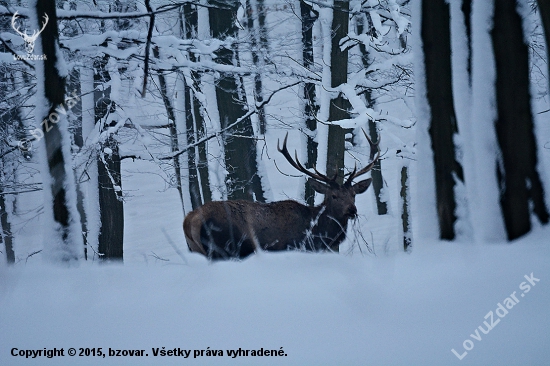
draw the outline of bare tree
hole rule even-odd
[[[435,171],[436,197],[440,237],[442,239],[451,240],[455,238],[454,225],[456,221],[455,178],[463,180],[462,168],[457,161],[455,154],[455,148],[453,137],[458,131],[454,106],[452,85],[450,20],[449,4],[444,0],[424,0],[422,4],[422,16],[421,33],[425,63],[427,97],[431,113],[429,133],[431,138]]]
[[[225,153],[225,167],[228,172],[226,180],[229,198],[236,199],[256,200],[261,202],[265,200],[260,178],[257,172],[257,162],[256,143],[250,117],[246,117],[238,124],[225,132],[223,136]],[[244,116],[247,112],[244,90],[239,76],[230,72],[220,72],[220,76],[216,81],[216,94],[222,130]],[[210,0],[209,17],[212,36],[220,39],[237,38],[237,28],[234,21],[239,5],[239,1],[218,1]],[[234,61],[238,58],[234,47],[230,48],[223,46],[215,52],[217,63],[224,65],[234,65]]]
[[[544,197],[544,189],[537,168],[538,161],[536,141],[533,130],[533,118],[531,110],[531,102],[529,72],[528,49],[525,43],[521,18],[516,9],[517,5],[516,0],[494,0],[494,24],[491,33],[496,66],[496,79],[497,117],[496,126],[497,138],[502,155],[502,160],[496,169],[501,190],[500,201],[505,224],[509,240],[515,239],[529,232],[531,228],[531,214],[533,214],[544,224],[548,223],[549,216]]]
[[[67,121],[56,112],[56,108],[65,104],[65,78],[61,76],[58,66],[64,62],[57,53],[59,36],[55,4],[55,0],[45,0],[36,2],[36,19],[44,19],[48,24],[42,33],[42,51],[46,57],[43,66],[43,96],[48,105],[47,114],[42,116],[42,129],[47,157],[47,174],[50,179],[46,184],[45,189],[47,201],[45,207],[52,207],[55,226],[53,234],[54,238],[44,241],[49,253],[53,259],[63,261],[77,260],[82,252],[83,245],[82,241],[80,221],[75,200],[76,192],[73,173],[66,168],[70,165],[71,158],[69,149],[70,143]],[[56,120],[54,116],[58,116],[59,121],[52,123]]]

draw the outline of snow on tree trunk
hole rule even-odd
[[[421,27],[413,27],[413,46],[416,50],[414,54],[415,96],[416,116],[417,120],[416,129],[416,154],[418,163],[417,168],[414,196],[412,203],[412,210],[415,214],[415,219],[412,223],[413,227],[413,231],[417,237],[434,239],[439,237],[438,223],[436,209],[434,166],[433,152],[431,148],[430,134],[428,133],[430,117],[430,110],[426,95],[426,71],[424,65],[424,57],[422,50]],[[416,24],[421,24],[422,20],[422,1],[411,3],[412,18]]]
[[[100,144],[97,159],[100,216],[101,228],[98,241],[98,251],[102,260],[123,260],[123,244],[124,222],[121,179],[121,162],[118,147],[118,142],[111,132],[107,132],[110,127],[114,127],[118,122],[113,115],[116,109],[116,105],[111,98],[116,97],[111,95],[111,76],[108,69],[109,55],[98,56],[94,63],[94,73],[95,122],[99,132],[108,134],[98,143]]]
[[[68,104],[65,99],[65,79],[68,75],[64,61],[58,45],[59,34],[57,24],[55,1],[51,0],[38,0],[35,5],[34,26],[40,29],[46,14],[49,20],[41,35],[41,41],[36,51],[46,56],[45,62],[36,62],[37,87],[36,106],[36,114],[38,123],[42,126],[44,144],[41,153],[45,153],[42,169],[45,199],[44,204],[45,219],[44,234],[44,251],[45,257],[56,262],[66,262],[78,260],[83,251],[83,246],[80,219],[76,205],[76,188],[72,169],[70,147],[71,143],[66,115]]]
[[[492,1],[480,0],[473,0],[471,10],[472,14],[471,21],[472,34],[471,38],[472,60],[472,97],[470,122],[471,130],[471,138],[470,145],[474,155],[474,166],[475,182],[466,181],[467,185],[474,184],[475,189],[468,189],[470,210],[476,240],[480,242],[505,240],[505,233],[501,210],[499,206],[499,189],[496,175],[498,150],[494,126],[494,122],[496,118],[495,104],[496,104],[494,87],[495,79],[495,64],[488,24],[492,24],[493,6]]]
[[[199,98],[201,76],[199,72],[191,70],[185,70],[182,74],[183,79],[182,84],[184,92],[183,96],[184,108],[185,128],[187,135],[187,144],[190,145],[195,143],[204,136],[206,128]],[[203,204],[212,200],[212,195],[209,180],[207,153],[207,143],[202,143],[188,150],[187,155],[189,190],[190,197],[193,210]],[[186,3],[183,7],[181,34],[184,39],[192,39],[197,36],[198,28],[198,11],[195,6]],[[193,62],[198,62],[197,58],[193,52],[189,50],[188,57]]]
[[[335,0],[333,6],[331,54],[330,70],[331,72],[331,87],[335,88],[347,82],[348,66],[348,53],[346,49],[341,49],[340,42],[348,34],[349,22],[349,1],[345,0]],[[331,124],[329,127],[328,139],[327,174],[330,177],[337,175],[336,181],[341,184],[343,183],[344,173],[344,163],[345,141],[346,129],[336,124]],[[342,120],[350,117],[348,111],[351,108],[349,102],[342,93],[331,100],[329,110],[329,122]]]
[[[303,87],[304,109],[305,123],[307,130],[306,142],[307,156],[305,163],[305,167],[309,169],[314,167],[317,162],[317,148],[318,144],[316,140],[317,124],[316,115],[319,109],[316,100],[315,84],[311,82],[306,82]],[[302,62],[304,67],[309,70],[313,67],[314,63],[313,36],[313,26],[319,15],[311,6],[302,0],[300,1],[302,37]],[[315,192],[307,179],[305,185],[304,200],[310,206],[314,206],[315,202]]]
[[[225,167],[228,173],[226,179],[228,199],[243,199],[264,202],[265,200],[256,160],[257,156],[254,134],[250,117],[245,117],[233,127],[226,130],[223,135],[225,155]],[[219,72],[220,76],[216,79],[216,96],[222,129],[228,128],[230,124],[235,123],[246,114],[244,90],[239,76],[231,72]],[[237,1],[225,2],[210,0],[209,21],[213,38],[237,37],[237,28],[234,21],[239,3]],[[217,63],[224,65],[233,65],[237,56],[235,49],[223,46],[215,52]]]
[[[0,252],[5,253],[7,263],[12,265],[15,261],[15,255],[13,245],[13,235],[11,229],[11,223],[9,218],[10,212],[9,212],[13,207],[13,203],[11,199],[4,194],[3,186],[5,181],[3,172],[0,172]],[[0,160],[0,169],[3,169],[4,162]],[[5,248],[1,251],[2,245]]]
[[[88,67],[80,67],[80,88],[82,95],[82,124],[83,148],[77,156],[76,167],[77,172],[76,176],[84,195],[85,203],[87,235],[86,247],[85,252],[87,259],[97,259],[99,234],[101,226],[100,215],[98,178],[97,159],[97,148],[90,138],[94,130],[95,123],[94,118],[94,71]]]
[[[470,29],[471,1],[465,0],[462,4],[455,2],[450,2],[451,56],[453,87],[453,96],[457,123],[460,134],[455,136],[454,141],[457,147],[456,158],[463,167],[464,181],[456,181],[455,192],[457,222],[455,224],[457,239],[471,240],[474,236],[471,214],[471,201],[475,195],[476,186],[475,181],[475,162],[474,149],[472,145],[471,104],[471,44]]]
[[[171,94],[169,94],[167,81],[163,71],[159,71],[158,74],[159,86],[162,99],[167,113],[170,138],[170,148],[172,152],[179,151],[178,132],[176,124],[176,115],[173,98]],[[183,192],[181,174],[180,156],[175,156],[172,160],[173,164],[176,187],[183,208]],[[153,46],[153,54],[156,59],[160,60],[160,51],[158,46]]]
[[[261,8],[252,0],[246,0],[247,29],[249,38],[251,43],[250,48],[253,64],[257,71],[254,76],[254,98],[257,110],[259,133],[263,136],[266,132],[267,126],[266,122],[265,109],[262,104],[263,100],[263,91],[261,71],[263,71],[265,64],[261,51],[267,44],[267,39],[263,45],[259,42],[262,34],[265,38],[266,30],[260,28],[265,26],[265,18],[264,20],[264,24],[260,24],[259,20],[261,15],[260,14],[264,12],[263,3]],[[258,21],[254,22],[256,18]]]
[[[373,189],[375,197],[378,215],[384,215],[388,213],[388,202],[385,201],[382,192],[384,182],[382,174],[382,169],[381,160],[379,159],[375,164],[371,172],[371,176],[373,180]],[[376,31],[369,16],[361,14],[358,17],[356,21],[357,35],[366,34],[372,37],[376,37]],[[361,54],[361,59],[364,69],[367,69],[373,64],[369,52],[370,52],[364,43],[360,43],[359,47]],[[375,120],[369,117],[368,126],[370,138],[374,141],[379,141],[379,136]],[[367,108],[373,109],[375,105],[375,100],[372,94],[372,90],[369,89],[364,92],[365,103]]]

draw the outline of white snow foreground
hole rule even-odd
[[[514,243],[474,245],[465,243],[416,242],[413,254],[370,257],[289,252],[254,255],[242,262],[219,262],[211,264],[198,255],[186,254],[187,265],[102,265],[83,263],[76,269],[31,265],[0,269],[0,365],[350,365],[546,365],[550,357],[550,310],[550,229],[540,230]],[[54,348],[64,354],[51,358],[43,355]],[[70,347],[77,355],[69,356]]]

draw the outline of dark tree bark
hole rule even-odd
[[[11,224],[8,218],[8,205],[6,200],[4,194],[1,183],[4,181],[0,181],[0,244],[4,244],[6,259],[8,264],[13,264],[15,261],[15,254],[13,248],[13,235],[11,229]],[[0,169],[4,168],[0,166]],[[0,160],[0,164],[2,163]]]
[[[315,140],[315,136],[317,129],[317,122],[316,118],[319,108],[316,102],[316,97],[315,84],[310,82],[305,82],[303,91],[305,104],[304,109],[305,122],[307,130],[307,159],[304,166],[309,169],[315,167],[317,160],[317,148],[318,144]],[[302,32],[303,64],[306,69],[310,69],[314,65],[313,46],[313,25],[318,18],[319,14],[313,10],[313,7],[302,0],[300,3]],[[315,206],[315,192],[308,180],[306,180],[304,197],[306,203],[310,206]]]
[[[260,56],[261,48],[264,46],[260,44],[259,34],[266,34],[265,30],[260,29],[260,24],[257,30],[254,24],[255,14],[259,19],[260,15],[259,12],[263,12],[263,3],[261,11],[259,6],[253,7],[250,0],[246,0],[247,26],[251,44],[251,50],[252,60],[254,65],[258,71],[262,70],[264,65],[263,60]],[[266,121],[265,110],[262,104],[263,100],[263,93],[262,78],[260,72],[256,72],[254,76],[254,96],[256,104],[260,134],[265,135],[267,126]],[[262,15],[264,19],[266,15]]]
[[[501,205],[508,238],[512,240],[529,232],[531,228],[531,212],[544,224],[548,223],[549,216],[544,197],[544,190],[537,169],[537,147],[533,129],[533,119],[530,102],[531,98],[530,93],[528,49],[524,41],[521,16],[516,11],[517,4],[515,0],[495,0],[493,29],[491,33],[496,66],[496,92],[498,117],[496,123],[497,138],[502,155],[502,162],[497,168],[501,191]]]
[[[387,202],[381,199],[382,195],[381,194],[384,183],[382,173],[381,161],[379,158],[376,162],[371,172],[373,183],[372,183],[376,201],[378,215],[384,215],[388,213]],[[365,33],[374,37],[376,32],[369,18],[365,19],[368,15],[358,16],[357,23],[357,33],[361,34]],[[361,57],[364,69],[368,69],[372,62],[365,44],[361,43],[359,46],[361,53]],[[369,119],[369,135],[373,141],[379,141],[379,136],[375,121],[373,119]],[[364,94],[365,101],[368,108],[372,108],[376,105],[371,90],[367,90]]]
[[[440,238],[446,240],[453,240],[455,236],[454,225],[457,217],[455,213],[456,205],[454,190],[456,178],[463,180],[463,170],[456,160],[453,136],[458,132],[452,90],[451,50],[450,37],[450,19],[449,4],[444,0],[423,0],[422,5],[422,17],[421,34],[425,59],[426,86],[428,102],[431,110],[431,115],[429,132],[431,140],[434,159],[437,211],[439,226]]]
[[[550,62],[548,62],[550,59],[550,1],[546,0],[537,0],[538,5],[541,16],[542,23],[545,35],[546,46],[547,54],[547,59],[548,72],[549,84],[550,82]]]
[[[466,31],[467,42],[468,54],[468,63],[467,68],[469,85],[471,86],[472,66],[472,46],[471,37],[472,39],[471,30],[471,20],[472,4],[472,0],[463,0],[461,8],[464,18],[465,25]]]
[[[84,259],[87,260],[88,252],[88,242],[87,237],[88,233],[87,222],[87,217],[85,207],[84,188],[81,183],[81,175],[83,172],[79,169],[74,170],[76,174],[77,194],[77,208],[80,216],[82,233],[84,246]],[[74,143],[79,152],[84,145],[84,138],[82,134],[82,103],[80,98],[74,100],[75,105],[71,109],[71,115],[76,117],[76,121],[73,121],[73,126],[72,130]],[[78,96],[81,95],[81,89],[80,74],[79,70],[75,68],[70,73],[68,87],[71,92]]]
[[[65,169],[67,163],[72,157],[64,155],[63,144],[70,144],[70,141],[65,141],[59,123],[42,123],[47,156],[47,160],[51,182],[45,185],[44,189],[50,189],[53,201],[53,219],[58,226],[57,230],[62,246],[59,259],[63,261],[77,260],[79,255],[75,241],[79,240],[70,233],[81,231],[81,227],[75,228],[81,224],[76,211],[70,209],[67,197],[67,189],[74,188],[73,173]],[[57,44],[59,37],[55,4],[55,0],[41,0],[36,3],[36,17],[42,20],[45,13],[50,20],[41,35],[42,51],[46,57],[44,64],[44,96],[50,107],[47,115],[42,119],[52,122],[49,116],[56,114],[56,108],[65,104],[65,79],[60,74],[57,68],[58,60]],[[78,245],[81,251],[82,246]]]
[[[265,200],[260,178],[257,173],[257,164],[256,145],[251,120],[247,117],[223,133],[225,156],[225,163],[228,173],[226,179],[229,199],[243,199],[264,202]],[[242,87],[242,82],[236,74],[225,72],[219,72],[220,76],[216,81],[216,94],[222,130],[237,121],[247,113],[246,107],[245,93]],[[234,21],[239,4],[239,1],[218,1],[210,0],[209,17],[212,37],[222,39],[229,37],[237,38],[238,32]],[[230,48],[224,47],[215,52],[216,62],[226,65],[233,65],[237,55],[234,47]]]
[[[400,194],[402,205],[401,209],[401,213],[403,236],[403,245],[404,251],[410,251],[412,243],[412,238],[410,207],[409,171],[407,166],[403,166],[401,169],[401,187]]]
[[[347,49],[341,50],[340,45],[340,41],[348,35],[349,23],[349,0],[335,0],[333,10],[333,19],[331,29],[332,34],[331,49],[331,87],[337,87],[342,84],[347,82],[348,66],[348,53]],[[327,156],[327,165],[326,172],[329,177],[336,176],[336,182],[342,185],[344,177],[345,134],[349,131],[335,124],[330,124],[328,133]],[[349,113],[350,105],[348,100],[340,93],[336,98],[331,100],[329,108],[329,121],[337,121],[349,118]],[[331,246],[333,251],[338,252],[340,246]]]
[[[29,152],[24,150],[30,145],[24,143],[27,138],[24,130],[19,112],[19,107],[11,103],[5,96],[12,94],[16,86],[13,73],[8,71],[4,75],[5,79],[0,83],[0,104],[4,113],[0,113],[0,139],[2,139],[2,143],[0,143],[0,251],[3,243],[5,252],[7,263],[12,265],[15,261],[15,254],[13,248],[13,236],[10,219],[15,210],[14,204],[15,199],[8,197],[9,192],[6,192],[6,187],[12,187],[11,192],[16,186],[16,172],[15,165],[16,159],[15,154],[19,153],[28,154]],[[21,147],[12,146],[4,142],[16,139],[21,142]],[[4,51],[2,46],[0,44],[0,51]]]
[[[348,64],[348,51],[340,49],[340,41],[348,35],[349,21],[349,0],[335,0],[333,10],[331,53],[331,87],[337,87],[342,84],[347,82]],[[347,131],[340,126],[331,124],[329,127],[328,144],[327,169],[326,168],[327,175],[331,177],[337,175],[337,182],[342,184],[344,176],[344,165],[345,135]],[[340,93],[336,98],[331,100],[329,111],[329,121],[337,121],[349,118],[349,112],[350,104]]]
[[[121,161],[118,149],[118,142],[114,136],[110,135],[101,145],[99,149],[97,162],[98,172],[99,200],[101,229],[99,237],[98,250],[102,260],[123,260],[123,245],[124,219],[121,178]],[[94,60],[94,79],[95,123],[100,125],[102,131],[112,126],[116,125],[116,121],[109,119],[110,113],[114,112],[115,104],[111,101],[110,86],[105,87],[110,80],[110,76],[107,67],[109,56],[105,55]]]
[[[80,217],[82,230],[82,234],[84,246],[84,259],[88,260],[88,239],[87,216],[86,214],[84,193],[85,187],[81,184],[83,171],[78,168],[74,170],[77,188],[77,207]],[[74,148],[79,152],[84,145],[84,138],[82,132],[82,102],[80,97],[76,98],[72,95],[74,105],[71,109],[70,120],[70,124],[73,136]],[[75,67],[69,73],[69,78],[67,87],[69,93],[77,96],[81,96],[81,90],[80,69]],[[78,25],[74,20],[65,25],[64,34],[71,37],[77,36],[79,31]],[[77,5],[75,1],[69,1],[68,3],[71,10],[77,10]]]

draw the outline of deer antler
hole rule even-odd
[[[376,144],[372,142],[372,141],[363,129],[362,130],[369,143],[370,147],[370,158],[369,156],[370,163],[366,166],[361,169],[362,170],[357,171],[357,166],[355,166],[354,170],[350,173],[348,178],[344,184],[345,185],[351,185],[353,179],[370,171],[378,160],[380,156],[380,148],[379,150],[380,137]]]
[[[336,176],[334,178],[330,178],[327,176],[317,171],[318,170],[314,167],[315,174],[311,172],[304,167],[302,165],[299,161],[297,156],[297,152],[295,152],[295,159],[292,159],[286,145],[287,143],[288,131],[283,141],[283,145],[282,150],[279,146],[279,140],[277,148],[279,152],[281,152],[286,159],[294,168],[312,178],[319,181],[331,184],[334,183]]]
[[[12,19],[11,24],[13,29],[21,36],[25,38],[26,38],[29,36],[25,33],[27,32],[23,33],[19,30],[19,27],[16,27],[15,21],[18,17],[19,19],[18,12],[16,11],[13,16]]]
[[[26,30],[24,33],[19,30],[19,27],[16,26],[15,21],[15,20],[19,18],[17,10],[12,17],[12,19],[11,23],[12,27],[19,35],[23,37],[25,41],[35,41],[36,39],[42,32],[45,28],[48,23],[49,19],[48,15],[46,14],[43,15],[44,21],[42,27],[38,32],[36,29],[30,37],[26,32]]]
[[[45,13],[43,17],[44,19],[44,20],[42,28],[38,31],[33,31],[33,35],[30,38],[34,41],[42,32],[45,28],[48,23],[49,19],[48,15],[46,14]]]

